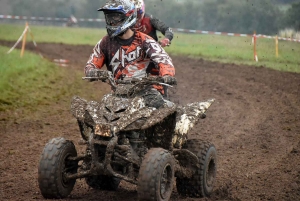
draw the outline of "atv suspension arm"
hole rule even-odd
[[[93,160],[92,161],[91,169],[86,171],[79,172],[79,173],[65,175],[67,179],[73,179],[82,178],[93,175],[101,174],[110,175],[124,180],[131,183],[136,184],[137,184],[137,181],[126,176],[116,173],[111,166],[111,159],[114,152],[114,148],[117,146],[118,138],[119,137],[115,136],[108,142],[106,150],[105,158],[103,163],[101,163],[96,160],[97,156],[97,154],[93,145],[98,143],[93,140],[92,138],[90,141],[90,147]],[[76,160],[80,159],[77,157],[78,158],[73,158]]]

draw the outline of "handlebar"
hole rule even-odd
[[[111,72],[106,70],[98,70],[97,73],[97,77],[82,77],[82,79],[93,80],[100,80],[104,82],[105,82],[108,80],[111,86],[116,87],[116,84],[139,84],[148,85],[154,84],[163,85],[167,86],[172,87],[172,85],[176,85],[177,82],[175,77],[171,77],[171,79],[165,79],[164,77],[158,76],[152,76],[140,78],[133,78],[129,80],[115,80]]]

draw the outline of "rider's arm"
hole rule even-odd
[[[94,69],[98,69],[102,68],[105,63],[105,57],[101,47],[102,41],[101,39],[95,46],[93,50],[93,52],[90,56],[89,59],[86,64],[84,71],[86,75],[87,75],[90,70]]]
[[[158,68],[159,72],[159,76],[163,76],[167,75],[171,76],[175,76],[175,69],[173,65],[172,60],[163,48],[153,39],[149,37],[148,36],[144,43],[144,48],[145,46],[147,55],[151,60]]]
[[[171,28],[165,25],[165,23],[160,20],[152,15],[150,17],[150,21],[152,25],[155,29],[159,31],[167,38],[171,41],[173,38],[173,32]]]

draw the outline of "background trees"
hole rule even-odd
[[[291,8],[288,9],[285,16],[284,21],[285,26],[290,27],[288,28],[293,28],[298,31],[300,31],[300,2],[298,3],[293,3]]]
[[[203,24],[203,28],[208,28],[209,30],[216,31],[221,30],[225,32],[252,33],[254,29],[259,33],[270,34],[275,33],[278,29],[278,21],[282,14],[276,5],[272,4],[270,0],[262,0],[240,1],[233,0],[221,1],[212,0],[210,1],[204,1],[202,8],[201,6]]]
[[[196,29],[210,31],[216,31],[242,33],[250,34],[255,30],[259,33],[264,34],[276,34],[280,29],[289,28],[300,30],[300,0],[145,0],[146,6],[146,12],[154,15],[162,20],[171,27],[175,28]],[[78,18],[104,18],[103,13],[96,10],[106,2],[106,0],[37,0],[16,0],[12,1],[8,0],[1,0],[0,5],[0,14],[49,17],[68,17],[72,14]],[[100,23],[80,22],[80,26],[100,26],[104,27],[105,25]]]

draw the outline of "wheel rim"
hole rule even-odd
[[[172,172],[172,168],[170,164],[167,164],[164,168],[164,170],[163,170],[160,182],[160,193],[162,198],[164,199],[168,197],[172,184],[172,176],[173,178]]]
[[[214,161],[213,157],[210,157],[208,165],[206,171],[206,183],[208,187],[212,187],[214,183],[216,172],[216,168],[215,159]]]

